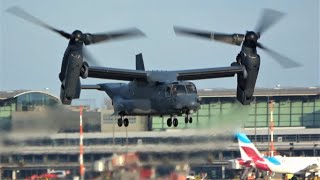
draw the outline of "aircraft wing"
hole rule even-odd
[[[138,70],[121,69],[115,68],[101,67],[97,67],[89,66],[88,73],[88,77],[104,79],[121,80],[127,81],[140,80],[147,80],[147,73],[146,71]]]
[[[176,71],[177,75],[177,80],[189,80],[208,79],[213,78],[230,77],[234,76],[237,73],[242,73],[244,69],[243,68],[242,66],[238,65],[234,66],[224,67],[212,68],[196,69],[186,70]]]

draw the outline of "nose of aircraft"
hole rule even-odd
[[[176,109],[181,109],[198,110],[200,107],[199,98],[194,96],[184,95],[178,95],[176,98]]]
[[[194,101],[191,101],[187,107],[188,107],[188,109],[194,110],[198,110],[200,107],[200,102],[199,104],[196,100],[192,100]]]

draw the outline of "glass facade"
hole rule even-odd
[[[35,107],[40,106],[53,106],[57,104],[58,104],[58,100],[55,98],[49,95],[41,93],[42,92],[33,92],[31,93],[26,93],[16,97],[16,110],[19,111],[30,111],[34,110]]]
[[[204,103],[201,105],[201,109],[196,113],[192,115],[193,119],[193,124],[184,124],[184,117],[178,117],[180,123],[178,127],[167,127],[167,117],[153,117],[152,126],[152,130],[164,130],[168,128],[172,128],[176,129],[179,128],[183,129],[188,128],[198,128],[216,126],[222,123],[232,123],[236,122],[240,124],[240,126],[248,128],[259,127],[269,127],[271,108],[269,102],[274,101],[273,110],[273,119],[275,127],[298,127],[300,126],[318,128],[320,127],[320,95],[314,95],[312,96],[275,96],[271,97],[263,96],[256,97],[254,102],[246,106],[241,105],[234,97],[202,97]]]
[[[5,106],[0,106],[0,131],[6,131],[11,129],[11,123],[10,123],[11,121],[12,113],[15,109],[15,104],[13,103],[14,104],[3,105]]]
[[[59,104],[59,100],[55,97],[48,94],[42,92],[38,92],[30,91],[31,92],[26,92],[19,95],[18,96],[9,98],[1,101],[0,106],[0,130],[5,131],[10,131],[11,127],[12,113],[16,111],[34,111],[37,107],[46,106],[54,106],[58,104]]]

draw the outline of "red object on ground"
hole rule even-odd
[[[26,178],[26,180],[35,180],[47,178],[48,179],[53,178],[57,178],[59,177],[55,174],[45,173],[46,174],[37,175],[33,175],[29,177]]]
[[[186,178],[186,176],[184,175],[179,174],[174,172],[173,174],[172,172],[169,179],[172,180],[185,180]]]
[[[155,172],[153,168],[142,168],[140,171],[140,180],[148,180],[154,177],[155,176]]]

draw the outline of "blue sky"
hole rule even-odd
[[[272,88],[279,84],[283,87],[307,87],[320,85],[319,32],[319,0],[285,0],[255,1],[207,0],[193,1],[179,0],[175,1],[169,0],[154,1],[146,0],[128,0],[112,1],[98,0],[94,1],[58,0],[54,1],[32,0],[0,0],[1,13],[0,60],[0,90],[28,89],[39,90],[49,88],[50,92],[58,96],[60,84],[58,75],[63,54],[68,42],[59,36],[42,28],[26,22],[5,12],[7,8],[17,5],[56,28],[71,32],[76,29],[92,33],[110,31],[132,27],[138,27],[149,37],[137,39],[124,40],[94,45],[87,48],[104,66],[133,69],[135,65],[135,54],[142,52],[144,57],[145,65],[148,70],[167,70],[229,66],[241,48],[221,43],[175,36],[172,25],[177,25],[199,29],[230,33],[244,33],[255,28],[263,8],[270,8],[284,12],[286,16],[278,23],[265,33],[260,40],[263,44],[303,64],[303,68],[289,69],[283,69],[269,56],[260,50],[261,62],[260,73],[257,82],[258,87]],[[198,88],[236,88],[236,78],[231,78],[194,81]],[[86,92],[82,91],[82,98],[89,99],[103,99],[106,95],[102,92]],[[112,82],[109,80],[89,79],[82,80],[82,84],[91,84],[105,82]]]

